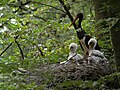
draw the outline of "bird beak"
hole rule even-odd
[[[79,17],[77,16],[70,25],[69,27],[71,27],[76,21]]]
[[[91,45],[89,45],[89,49],[91,49]]]
[[[94,43],[92,41],[89,45],[89,49],[93,49],[94,47]]]

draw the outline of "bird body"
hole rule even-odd
[[[103,53],[98,50],[95,50],[95,47],[97,43],[97,40],[95,38],[91,38],[88,42],[89,48],[89,55],[88,60],[91,64],[92,63],[96,64],[105,63],[107,60]]]
[[[102,64],[106,62],[107,62],[107,60],[105,56],[104,57],[103,53],[98,50],[90,50],[88,60],[90,62],[92,62],[96,64]]]
[[[68,60],[74,60],[72,61],[76,62],[77,66],[78,65],[83,62],[83,56],[81,56],[81,55],[76,53],[70,52],[68,58]]]
[[[83,40],[87,48],[89,48],[88,43],[88,42],[92,37],[88,35],[86,35],[86,33],[82,28],[81,23],[83,19],[83,15],[84,14],[81,13],[77,14],[77,15],[75,19],[74,19],[72,23],[69,27],[73,26],[71,25],[75,23],[77,19],[79,19],[76,31],[77,32],[77,36],[79,40],[83,39],[85,40]],[[98,42],[95,47],[96,50],[100,50],[100,48],[98,44]],[[81,49],[82,48],[85,52],[83,45],[82,46],[80,42]]]
[[[70,50],[69,55],[67,59],[67,61],[60,62],[60,64],[67,64],[71,62],[71,61],[76,63],[77,65],[81,65],[79,64],[83,62],[83,56],[77,53],[76,52],[78,48],[77,44],[73,43],[71,43],[69,47]]]
[[[70,51],[68,58],[68,61],[73,60],[75,61],[77,65],[81,64],[79,63],[82,62],[83,58],[83,56],[79,54],[76,53],[78,47],[77,44],[73,43],[71,43],[69,47]]]

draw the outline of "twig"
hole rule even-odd
[[[15,37],[15,41],[20,51],[20,53],[22,57],[23,61],[24,59],[24,55],[19,43],[17,41]]]
[[[13,43],[10,43],[5,49],[5,51],[4,49],[0,55],[1,57],[2,55]]]
[[[39,47],[37,47],[39,46],[34,43],[33,45],[35,45],[40,53],[43,58],[44,56],[44,55],[42,51]]]
[[[46,22],[47,20],[39,16],[35,15],[32,15],[36,18],[37,18],[41,19]]]
[[[0,55],[1,57],[2,55],[13,43],[12,41],[2,52]],[[17,39],[19,37],[17,36],[13,38]]]

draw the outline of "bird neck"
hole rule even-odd
[[[82,23],[82,18],[79,18],[78,24],[78,28],[81,28],[82,30],[81,21]]]
[[[79,18],[78,25],[78,29],[79,29],[81,30],[77,32],[80,32],[83,36],[87,33],[82,29],[82,24],[81,26],[82,20],[84,18]]]
[[[78,23],[78,28],[77,26],[78,31],[77,32],[77,36],[79,39],[80,40],[84,38],[82,37],[84,37],[86,33],[82,28],[81,24],[83,17],[80,17]]]
[[[94,50],[95,50],[95,49],[94,45],[93,47],[91,47],[90,46],[89,51]]]
[[[69,52],[72,53],[72,54],[76,52],[74,51]]]
[[[96,44],[95,42],[90,42],[89,49],[91,50],[95,50]]]

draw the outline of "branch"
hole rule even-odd
[[[22,57],[23,61],[24,59],[24,55],[19,43],[17,41],[15,37],[15,41],[20,51],[20,53]]]
[[[35,45],[42,56],[43,58],[44,56],[44,55],[42,51],[42,50],[38,47],[39,46],[34,43],[33,45]]]
[[[5,51],[4,49],[0,55],[1,57],[2,55],[13,43],[12,41],[5,49]],[[17,39],[19,37],[17,36],[14,38]]]
[[[39,16],[35,15],[32,15],[36,18],[41,19],[46,22],[47,22],[47,20]]]
[[[15,13],[19,11],[19,7],[18,9],[12,12],[13,13]]]
[[[59,1],[63,7],[71,21],[72,22],[73,22],[73,18],[68,9],[67,8],[67,7],[62,0],[59,0]],[[75,23],[73,25],[76,30],[77,28],[77,27]]]
[[[5,49],[5,51],[4,49],[0,55],[1,57],[2,55],[13,43],[10,43]]]

